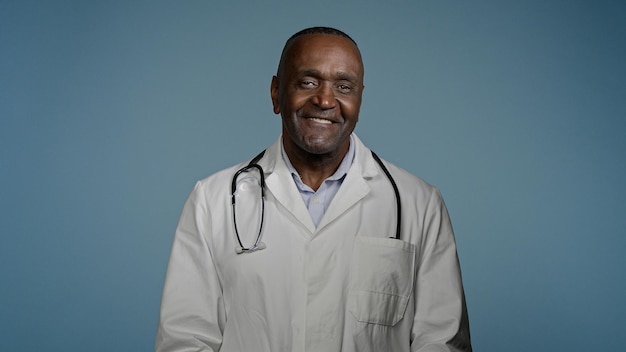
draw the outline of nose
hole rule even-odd
[[[312,100],[314,104],[322,109],[331,109],[335,107],[337,103],[332,87],[328,84],[322,84],[315,93]]]

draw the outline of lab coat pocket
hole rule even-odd
[[[351,267],[349,309],[352,315],[360,322],[371,323],[392,326],[399,322],[403,317],[413,288],[415,263],[415,245],[397,239],[368,237],[357,237],[355,244]]]

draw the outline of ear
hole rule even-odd
[[[279,114],[280,112],[279,95],[279,79],[277,76],[273,76],[271,83],[270,91],[273,108],[273,110],[275,114]]]

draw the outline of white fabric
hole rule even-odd
[[[208,351],[235,352],[332,351],[423,351],[471,351],[461,279],[453,233],[445,206],[437,189],[392,164],[385,163],[400,188],[402,207],[402,240],[395,240],[396,210],[393,188],[366,148],[356,136],[356,155],[350,171],[316,229],[280,153],[280,137],[259,162],[266,174],[266,214],[262,240],[268,248],[251,253],[236,254],[237,239],[233,231],[230,186],[233,173],[246,163],[221,171],[197,183],[184,207],[175,236],[164,288],[155,350],[159,352]],[[244,244],[252,244],[257,236],[255,230],[240,234]]]

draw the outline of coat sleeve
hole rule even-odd
[[[411,352],[472,352],[467,313],[458,258],[454,236],[448,213],[442,198],[438,190],[434,188],[422,219],[424,223],[424,230],[419,257],[419,266],[414,289],[415,313],[411,336]]]
[[[185,203],[174,238],[162,296],[159,322],[155,346],[155,352],[219,351],[222,341],[222,331],[225,319],[222,291],[210,247],[206,240],[211,238],[207,233],[210,229],[210,215],[199,182]]]

